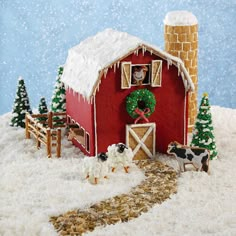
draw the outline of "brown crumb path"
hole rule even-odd
[[[131,192],[113,197],[95,204],[91,206],[87,209],[70,211],[60,215],[51,217],[50,221],[54,226],[57,232],[61,235],[70,235],[77,236],[89,231],[93,231],[97,226],[104,226],[117,223],[118,222],[126,222],[138,217],[143,213],[148,211],[154,204],[161,203],[170,197],[170,195],[177,192],[177,180],[176,172],[171,168],[157,161],[149,160],[135,161],[139,167],[145,171],[145,175],[147,178],[131,190]]]

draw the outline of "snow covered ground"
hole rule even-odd
[[[127,192],[134,186],[140,183],[145,177],[137,167],[133,166],[130,174],[126,174],[121,171],[109,175],[109,180],[105,180],[96,186],[89,184],[83,177],[81,172],[82,156],[78,150],[65,140],[63,142],[63,157],[59,159],[54,158],[50,159],[46,158],[45,149],[37,150],[33,141],[24,139],[24,130],[16,128],[9,127],[10,114],[0,115],[0,171],[1,175],[0,182],[0,235],[25,235],[29,236],[40,235],[57,235],[53,227],[48,221],[50,216],[65,212],[72,209],[83,208],[96,202],[118,194]],[[211,174],[191,171],[183,173],[178,180],[178,193],[162,204],[154,207],[148,212],[136,219],[127,223],[113,225],[98,229],[86,235],[137,235],[214,235],[227,236],[236,235],[236,173],[235,169],[236,163],[236,110],[219,107],[212,107],[212,111],[219,156],[218,160],[210,162]],[[160,159],[177,169],[176,161],[165,156],[160,156]]]

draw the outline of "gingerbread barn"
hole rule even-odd
[[[86,155],[93,156],[100,152],[106,152],[109,145],[121,142],[125,143],[133,149],[136,159],[152,157],[157,151],[165,153],[170,142],[175,140],[183,144],[187,143],[189,112],[188,114],[189,93],[194,90],[194,84],[182,60],[138,38],[125,33],[110,29],[107,29],[87,39],[69,50],[63,73],[62,79],[66,87],[66,100],[67,122],[71,126],[70,135],[73,143],[83,151]],[[133,99],[134,104],[133,109],[134,117],[129,114],[127,107],[127,100],[136,91],[140,90],[139,96]],[[149,95],[153,96],[154,102],[153,107],[149,107]]]

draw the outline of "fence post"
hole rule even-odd
[[[46,136],[47,142],[46,141],[47,145],[46,144],[47,147],[47,155],[49,159],[51,156],[51,130],[49,127],[46,132]]]
[[[48,114],[48,126],[51,130],[53,127],[53,123],[52,116],[53,114],[51,110]]]
[[[36,133],[37,131],[36,136],[36,143],[37,149],[39,149],[41,145],[40,141],[39,140],[39,131],[40,133],[39,128],[38,122],[35,123],[36,127]]]
[[[59,129],[61,128],[57,129],[57,141],[56,139],[57,144],[56,149],[57,147],[56,153],[57,151],[57,157],[60,157],[61,155],[61,129]]]
[[[28,115],[30,113],[26,113],[25,118],[25,135],[26,139],[30,139],[29,124],[28,126],[29,122]]]

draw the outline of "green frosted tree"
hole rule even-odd
[[[10,125],[13,126],[18,126],[24,128],[25,128],[25,116],[27,112],[31,114],[32,114],[32,109],[31,111],[29,100],[26,89],[24,81],[22,77],[19,77],[18,81],[18,85],[15,99],[14,103],[13,112],[12,110],[13,117],[12,117]]]
[[[56,81],[52,98],[51,107],[51,111],[54,112],[65,112],[66,110],[66,104],[65,89],[64,85],[61,80],[61,77],[63,72],[63,68],[61,65],[58,70],[58,75]]]
[[[204,93],[202,98],[194,128],[193,132],[193,136],[191,144],[191,146],[195,146],[208,149],[210,152],[210,159],[216,159],[217,157],[217,152],[214,134],[214,130],[212,122],[212,118],[211,114],[209,101],[207,93]]]
[[[38,112],[41,114],[47,114],[48,112],[48,110],[45,98],[43,96],[40,100],[39,106],[38,108]],[[47,117],[39,117],[38,120],[42,122],[45,122],[47,119]]]

